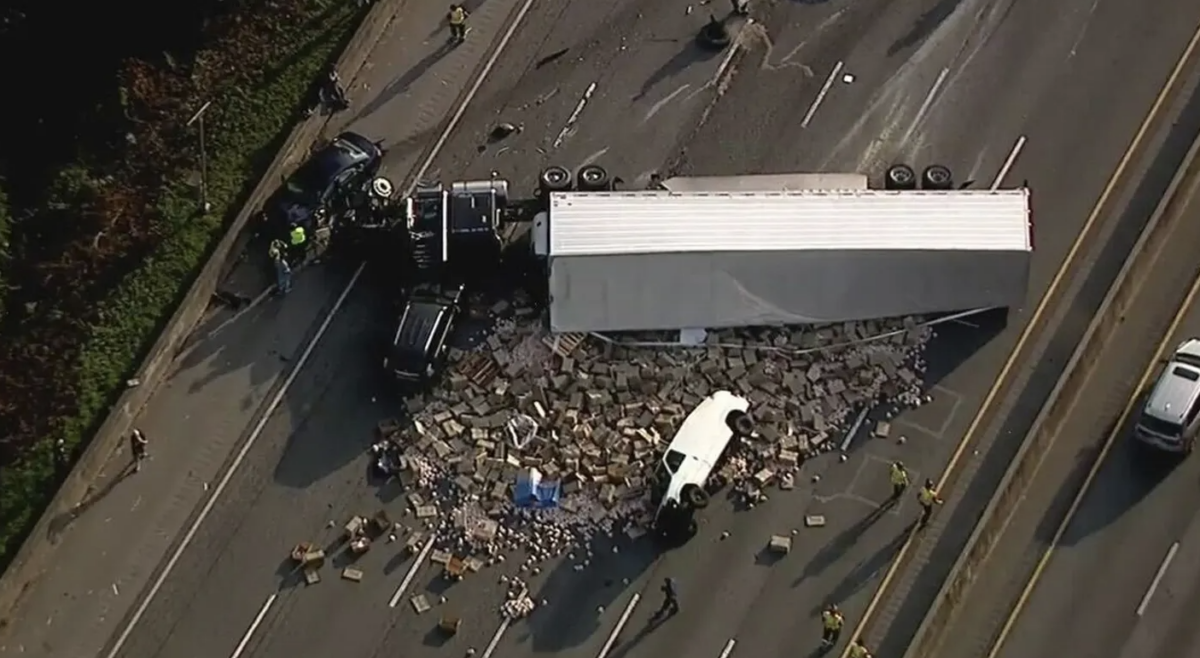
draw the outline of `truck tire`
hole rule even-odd
[[[885,189],[890,190],[914,190],[917,186],[916,174],[912,167],[904,164],[895,164],[888,168],[885,175]]]
[[[753,420],[746,412],[735,410],[728,413],[726,419],[726,424],[735,436],[744,437],[752,435],[754,430],[754,425]]]
[[[689,508],[695,510],[700,510],[706,508],[709,503],[709,496],[707,492],[697,484],[689,484],[684,486],[680,493],[683,503]]]
[[[927,167],[922,174],[922,189],[929,190],[949,190],[953,189],[953,177],[949,168],[945,166],[935,164]]]
[[[563,167],[555,166],[549,166],[541,171],[538,181],[539,191],[542,195],[547,195],[552,192],[567,192],[572,190],[572,177],[570,172]]]
[[[576,188],[581,191],[594,192],[610,190],[611,182],[608,172],[602,167],[598,165],[585,165],[579,169],[576,175]]]

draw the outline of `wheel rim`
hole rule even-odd
[[[544,178],[547,183],[554,185],[562,184],[568,179],[568,175],[565,171],[558,169],[548,169],[544,174]]]
[[[900,185],[911,183],[914,179],[914,175],[908,168],[897,167],[890,170],[889,175],[893,182]]]

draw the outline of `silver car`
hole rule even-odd
[[[1200,431],[1200,339],[1192,338],[1179,345],[1151,390],[1134,429],[1135,437],[1143,443],[1168,452],[1185,454],[1191,452],[1197,435]]]

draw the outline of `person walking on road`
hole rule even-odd
[[[448,16],[451,37],[451,41],[455,43],[462,43],[470,29],[467,24],[468,12],[460,4],[451,4]]]
[[[659,609],[654,616],[656,619],[679,613],[679,606],[675,581],[671,577],[665,578],[661,587],[664,597],[663,602]]]
[[[866,646],[862,639],[855,639],[850,645],[848,653],[848,658],[873,658],[873,656]]]
[[[899,461],[895,461],[890,465],[889,476],[892,489],[891,497],[888,501],[889,505],[898,502],[910,484],[910,479],[906,468],[903,463]]]
[[[921,514],[919,522],[919,527],[924,527],[930,519],[935,505],[941,505],[943,501],[940,496],[932,479],[926,479],[925,484],[918,493],[918,500],[921,506]]]
[[[822,635],[821,646],[822,650],[827,650],[833,647],[837,643],[845,621],[843,615],[835,604],[829,604],[822,613],[821,617],[823,629]]]
[[[130,445],[134,471],[140,472],[143,461],[147,458],[148,454],[147,448],[148,444],[148,440],[144,434],[140,429],[134,428],[130,436]]]

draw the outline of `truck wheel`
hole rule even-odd
[[[890,190],[912,190],[916,189],[916,175],[914,170],[910,166],[903,164],[896,164],[888,168],[885,175],[885,189]]]
[[[953,178],[950,169],[942,165],[935,164],[928,167],[923,171],[922,178],[922,188],[928,190],[951,190],[953,187]]]
[[[681,498],[686,506],[694,510],[698,510],[706,508],[709,502],[709,496],[698,484],[689,484],[684,486],[681,492]]]
[[[608,172],[602,167],[598,165],[586,165],[578,170],[576,177],[576,187],[581,191],[595,192],[600,191],[608,191],[610,187],[610,178]]]
[[[743,411],[735,410],[729,412],[726,418],[726,423],[730,430],[737,436],[745,437],[753,434],[754,428],[753,419]]]
[[[552,192],[564,192],[571,191],[572,187],[572,180],[571,173],[563,167],[555,166],[551,166],[542,170],[539,176],[539,192],[543,194],[548,194]]]

